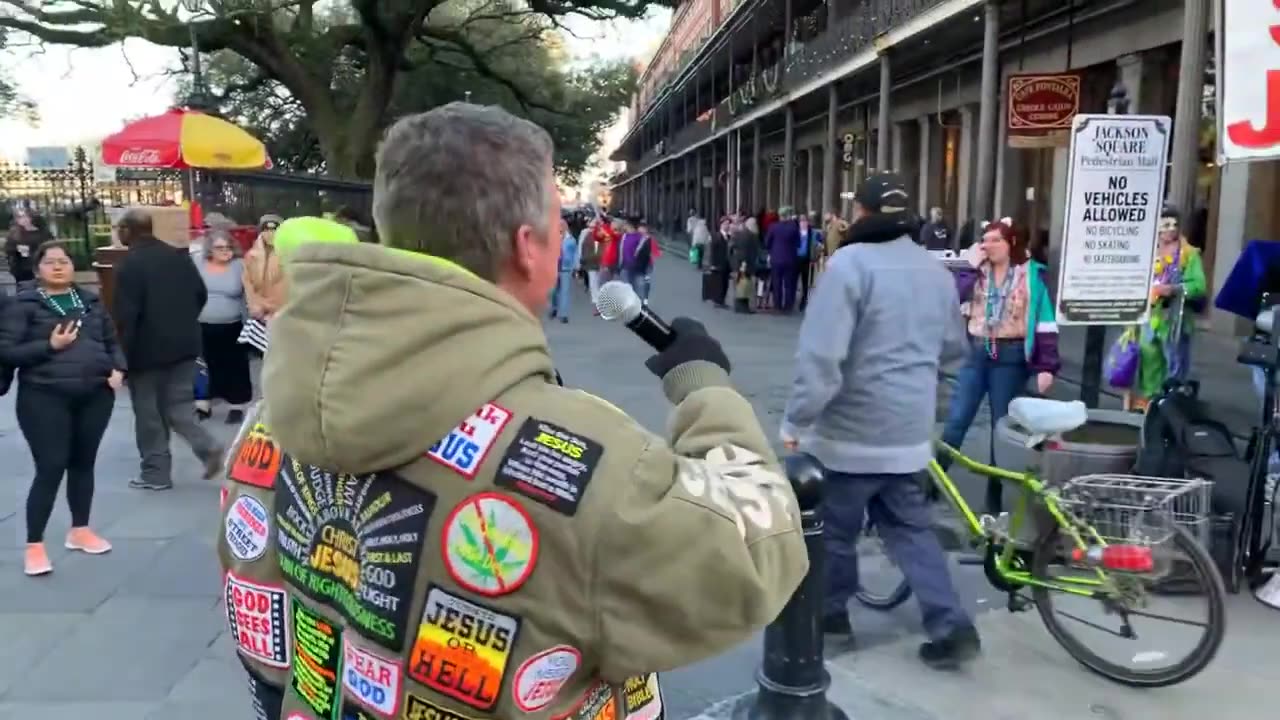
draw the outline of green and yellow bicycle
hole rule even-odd
[[[990,584],[1008,595],[1008,610],[1019,613],[1034,605],[1051,636],[1076,660],[1095,673],[1122,684],[1139,687],[1161,687],[1185,681],[1204,669],[1217,653],[1225,633],[1225,590],[1223,581],[1207,550],[1190,531],[1207,528],[1210,482],[1103,473],[1084,476],[1054,486],[1041,481],[1038,470],[1017,472],[981,463],[940,442],[938,452],[976,475],[1003,481],[1019,490],[1012,511],[997,518],[974,513],[946,471],[935,461],[928,466],[929,477],[958,514]],[[1010,419],[1029,433],[1028,447],[1042,451],[1088,420],[1084,403],[1020,397],[1010,406]],[[904,579],[887,593],[859,592],[856,598],[869,607],[887,610],[906,600],[911,592]],[[1195,600],[1208,606],[1194,618],[1158,615],[1150,606],[1168,601],[1180,615]],[[1107,641],[1103,648],[1089,647],[1072,629],[1099,631]],[[1064,609],[1072,600],[1101,613],[1093,620]],[[1147,620],[1169,623],[1170,632],[1152,632]],[[1130,667],[1103,655],[1114,650],[1131,663]],[[1168,644],[1186,639],[1187,650],[1172,652]],[[1141,634],[1134,624],[1142,619]]]

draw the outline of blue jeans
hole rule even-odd
[[[827,580],[824,612],[828,615],[847,613],[848,600],[858,588],[857,541],[863,529],[864,515],[876,526],[890,558],[903,573],[919,604],[926,633],[933,640],[941,639],[958,628],[973,625],[951,582],[944,552],[933,530],[929,507],[919,480],[912,475],[870,474],[849,474],[829,471],[822,506]]]
[[[1023,339],[995,341],[996,357],[992,358],[983,339],[974,338],[969,359],[957,377],[955,393],[951,401],[942,441],[951,447],[960,448],[984,398],[988,400],[991,419],[989,445],[990,459],[993,464],[998,464],[995,454],[994,431],[997,421],[1007,415],[1010,402],[1021,392],[1029,376]],[[1001,510],[1002,484],[997,480],[988,480],[985,511],[996,514]]]
[[[559,271],[557,284],[553,291],[551,301],[551,315],[567,320],[571,304],[570,293],[572,286],[572,271]]]

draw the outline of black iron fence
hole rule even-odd
[[[83,150],[77,149],[68,166],[52,168],[0,163],[0,237],[7,231],[17,210],[26,210],[40,215],[54,237],[67,244],[79,269],[88,268],[95,248],[110,243],[109,209],[135,205],[176,206],[195,196],[206,214],[217,211],[239,224],[252,225],[264,214],[275,213],[285,217],[322,214],[345,206],[368,218],[371,202],[371,186],[366,183],[334,180],[321,177],[270,172],[149,170],[116,169],[113,173],[98,169]]]
[[[701,119],[681,128],[661,147],[662,152],[648,151],[638,161],[628,163],[628,170],[615,178],[613,182],[623,182],[642,174],[665,157],[704,140],[739,117],[762,104],[785,95],[801,85],[829,71],[871,46],[876,37],[922,14],[944,0],[866,0],[852,15],[838,19],[833,25],[792,44],[784,58],[754,74],[737,81],[728,96]],[[813,25],[815,31],[826,22],[815,19]]]

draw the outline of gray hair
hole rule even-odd
[[[511,249],[513,235],[521,225],[529,225],[550,239],[554,228],[547,227],[548,213],[555,199],[548,179],[552,168],[553,141],[543,128],[497,107],[455,102],[419,114],[403,117],[390,127],[377,153],[372,212],[383,245],[443,257],[491,281]]]
[[[754,234],[759,234],[758,224],[756,218],[752,217],[749,217],[744,221],[743,226],[747,230]]]
[[[241,253],[239,243],[235,241],[230,232],[224,229],[212,229],[204,233],[202,240],[203,257],[210,260],[213,256],[213,245],[216,240],[225,240],[231,248],[233,257],[240,257]]]
[[[930,210],[930,221],[934,223],[940,223],[944,218],[942,207],[932,207]]]

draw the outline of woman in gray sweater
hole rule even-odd
[[[236,257],[238,246],[228,233],[215,230],[206,236],[203,256],[199,263],[199,270],[207,289],[208,299],[199,317],[203,343],[203,355],[209,375],[209,399],[219,398],[231,405],[226,422],[237,425],[243,421],[243,406],[252,401],[252,383],[246,346],[238,342],[247,311],[243,281],[242,261]],[[196,411],[203,417],[208,417],[210,412],[207,407]]]

